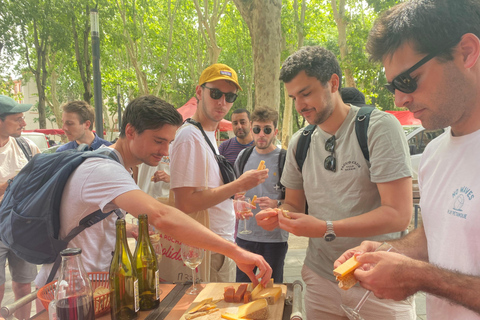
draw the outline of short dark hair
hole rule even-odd
[[[166,124],[178,127],[182,125],[183,121],[182,115],[174,108],[174,106],[155,96],[151,95],[145,95],[137,98],[131,101],[127,106],[123,114],[121,131],[120,133],[120,137],[124,138],[127,124],[129,124],[135,128],[136,132],[140,134],[147,130],[152,130],[161,129]]]
[[[253,124],[253,121],[264,122],[272,121],[275,128],[277,127],[278,117],[278,112],[275,110],[266,106],[258,106],[260,107],[256,107],[252,114],[251,121]]]
[[[81,100],[76,100],[78,101],[73,101],[65,103],[62,107],[63,111],[69,113],[73,113],[77,114],[79,118],[80,124],[84,124],[88,119],[90,122],[89,130],[93,130],[93,127],[95,119],[95,111],[93,107],[86,102]]]
[[[332,52],[320,46],[306,46],[289,56],[284,62],[280,71],[280,80],[286,83],[290,82],[295,77],[302,71],[305,71],[308,76],[317,78],[324,87],[334,74],[337,74],[339,78],[339,90],[341,89],[342,77],[342,72],[338,60]]]
[[[250,112],[246,109],[242,108],[238,108],[234,110],[233,110],[232,114],[237,114],[246,113],[249,120],[250,120]]]
[[[370,32],[366,47],[367,51],[370,55],[370,59],[374,61],[381,61],[387,56],[391,55],[406,42],[411,42],[417,52],[427,54],[442,50],[438,57],[448,60],[453,59],[452,50],[458,43],[463,35],[470,32],[480,38],[480,0],[413,0],[399,4],[384,12],[375,22]]]

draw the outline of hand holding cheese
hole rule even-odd
[[[264,160],[261,160],[258,166],[257,170],[261,170],[266,169],[265,162]]]
[[[339,282],[339,287],[345,290],[350,288],[355,285],[357,281],[353,274],[356,268],[357,268],[361,265],[356,259],[354,255],[352,257],[332,271],[336,277]]]

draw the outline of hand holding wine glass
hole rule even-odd
[[[192,269],[192,279],[193,283],[191,288],[186,291],[186,293],[194,295],[198,294],[202,289],[196,285],[196,267],[201,264],[203,259],[205,250],[204,249],[192,246],[182,243],[181,248],[181,253],[183,261],[188,267]]]

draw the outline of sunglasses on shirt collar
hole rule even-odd
[[[225,101],[228,103],[233,103],[236,99],[238,95],[235,93],[231,92],[225,93],[219,90],[219,89],[207,87],[206,85],[202,85],[201,87],[205,88],[210,90],[210,97],[215,100],[219,100],[224,94],[225,96]]]
[[[406,71],[400,74],[393,79],[392,82],[385,85],[385,88],[389,90],[393,94],[395,94],[395,90],[398,90],[404,93],[413,93],[417,88],[417,83],[415,79],[410,76],[411,73],[441,53],[442,53],[453,45],[459,42],[457,40],[451,43],[447,46],[437,50],[429,54],[422,59],[413,66]]]

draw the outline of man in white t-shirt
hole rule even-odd
[[[20,104],[11,98],[6,96],[0,95],[0,201],[8,185],[9,180],[14,178],[17,173],[26,165],[32,156],[40,152],[37,146],[31,141],[25,138],[21,137],[21,132],[25,128],[26,124],[23,114],[31,108],[32,104]],[[7,259],[12,278],[12,289],[17,300],[31,292],[31,282],[35,279],[36,273],[36,266],[26,262],[18,257],[12,252],[0,241],[0,304],[3,299],[5,288],[5,268]],[[20,319],[25,319],[30,317],[31,304],[30,303],[15,312],[15,316]]]
[[[215,159],[215,155],[198,127],[190,123],[185,123],[178,131],[171,149],[171,161],[170,165],[171,177],[171,187],[175,194],[175,206],[186,214],[208,209],[211,230],[229,242],[234,243],[235,214],[231,197],[236,193],[248,190],[264,181],[268,176],[268,170],[251,170],[246,172],[235,181],[225,184],[222,179],[219,167]],[[198,101],[198,107],[192,118],[201,124],[217,155],[219,154],[214,133],[219,123],[230,110],[237,96],[237,91],[241,90],[236,73],[233,69],[223,64],[215,64],[203,70],[196,88],[196,97]],[[210,282],[235,282],[235,266],[229,259],[220,254],[212,254],[211,263]]]
[[[100,158],[91,158],[84,161],[71,175],[63,191],[60,209],[60,238],[64,237],[86,216],[99,209],[106,212],[119,208],[137,217],[141,214],[147,214],[149,223],[166,235],[170,236],[181,242],[225,254],[232,258],[242,270],[246,271],[252,281],[257,282],[253,269],[258,266],[264,285],[271,276],[271,269],[262,257],[245,251],[215,234],[177,209],[163,204],[139,189],[131,175],[131,169],[141,163],[156,167],[163,157],[169,154],[169,146],[175,136],[176,131],[182,122],[182,117],[173,106],[154,96],[142,96],[131,101],[124,112],[120,137],[114,145],[105,148],[114,152],[119,161]],[[82,261],[87,272],[108,271],[115,242],[115,213],[105,219],[86,229],[69,242],[68,246],[82,248]],[[37,286],[44,285],[52,266],[44,264],[36,279]]]
[[[366,289],[372,290],[375,295],[382,298],[400,300],[419,291],[427,292],[426,307],[427,318],[434,320],[480,320],[480,314],[480,207],[480,187],[478,174],[480,153],[480,2],[476,0],[421,0],[401,3],[380,16],[370,33],[367,49],[372,59],[383,62],[388,83],[386,87],[395,95],[395,102],[398,107],[406,107],[422,122],[422,126],[430,130],[450,127],[445,133],[428,144],[423,154],[419,168],[419,183],[423,224],[404,238],[391,243],[404,255],[382,252],[359,254],[356,259],[362,263],[372,263],[377,265],[368,272],[357,270],[354,275]],[[347,252],[336,262],[337,266],[357,250],[366,252],[375,250],[381,243],[367,242]]]

